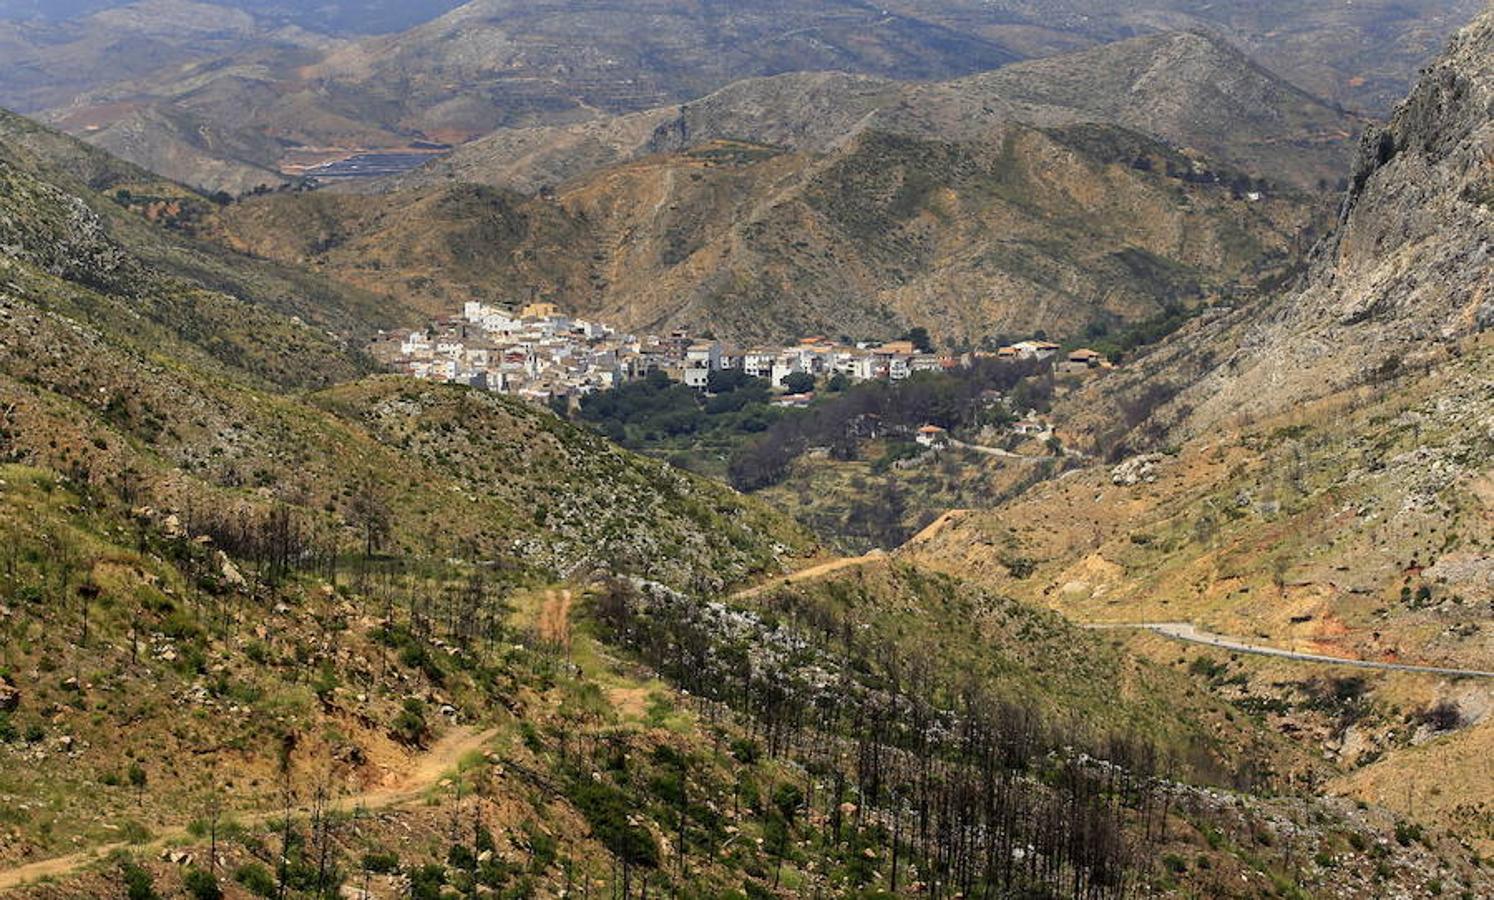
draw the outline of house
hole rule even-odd
[[[602,323],[578,319],[573,322],[573,332],[582,336],[587,340],[599,340],[607,337],[611,330],[608,326]]]
[[[521,308],[520,317],[524,319],[552,319],[560,316],[559,308],[556,304],[545,302],[534,302]]]
[[[1011,349],[1015,351],[1018,358],[1027,359],[1036,359],[1041,360],[1050,358],[1058,352],[1060,345],[1046,341],[1033,340],[1020,342],[1011,346]]]
[[[939,358],[932,354],[919,354],[911,358],[909,365],[910,372],[933,372],[942,371],[944,367]]]
[[[770,383],[775,387],[782,386],[783,380],[792,374],[804,371],[803,358],[799,353],[793,351],[777,355],[771,369]]]
[[[1045,437],[1051,433],[1051,425],[1034,412],[1030,412],[1011,427],[1016,434],[1035,437]]]
[[[1111,368],[1111,365],[1104,355],[1091,349],[1081,349],[1073,351],[1066,355],[1064,361],[1057,366],[1059,372],[1065,374],[1083,374],[1092,369]]]
[[[718,342],[693,344],[686,349],[683,382],[694,390],[704,391],[708,388],[710,374],[722,368],[722,345]]]
[[[919,445],[934,449],[943,449],[949,447],[949,435],[946,429],[936,425],[928,424],[918,429],[915,440]]]
[[[773,350],[760,348],[754,348],[741,353],[741,367],[745,374],[754,378],[770,378],[777,359],[777,352]]]

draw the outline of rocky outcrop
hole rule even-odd
[[[1460,351],[1467,338],[1494,325],[1494,87],[1494,14],[1491,10],[1460,33],[1383,128],[1372,129],[1362,140],[1336,230],[1313,250],[1306,273],[1292,288],[1202,318],[1087,397],[1095,422],[1119,406],[1141,409],[1128,428],[1142,422],[1147,436],[1130,439],[1136,447],[1206,433],[1220,424],[1270,416],[1348,388],[1380,385],[1437,367]],[[1147,409],[1146,398],[1167,400]]]

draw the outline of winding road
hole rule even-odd
[[[1083,627],[1093,630],[1117,630],[1126,629],[1147,630],[1172,639],[1248,654],[1276,657],[1305,662],[1369,669],[1439,675],[1453,677],[1494,678],[1494,671],[1384,662],[1338,657],[1322,654],[1306,653],[1265,645],[1250,643],[1241,639],[1204,631],[1189,623],[1144,623],[1087,624]]]
[[[394,785],[332,799],[327,806],[329,811],[377,810],[406,805],[420,800],[427,789],[439,782],[443,774],[458,765],[465,756],[479,750],[496,736],[497,730],[478,731],[471,728],[459,728],[450,732],[414,761],[414,766]],[[0,870],[0,895],[43,879],[64,877],[97,862],[116,850],[129,849],[139,852],[153,853],[190,836],[184,826],[162,832],[148,843],[136,845],[114,843]],[[271,812],[233,817],[240,824],[258,824],[283,815],[282,809]],[[293,813],[307,814],[311,811],[303,806]]]

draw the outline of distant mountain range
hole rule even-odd
[[[1276,181],[1306,187],[1342,176],[1362,121],[1282,81],[1216,36],[1174,31],[1014,65],[951,81],[911,83],[845,73],[802,73],[740,81],[696,101],[567,126],[499,130],[398,181],[402,186],[455,180],[491,184],[532,192],[606,165],[661,152],[675,152],[713,140],[741,140],[814,153],[828,152],[871,130],[927,139],[960,140],[978,138],[1000,124],[1016,121],[1043,127],[1105,122],[1131,128]]]
[[[270,22],[296,26],[329,34],[377,34],[409,28],[461,5],[461,0],[323,0],[313,3],[299,3],[292,0],[218,0],[215,5],[252,14]],[[0,0],[0,19],[20,21],[64,22],[95,13],[137,4],[132,0]]]
[[[1451,30],[1480,7],[1476,0],[1358,3],[1325,9],[1288,2],[1196,4],[1173,0],[1142,3],[928,0],[869,6],[853,0],[822,0],[810,4],[772,0],[610,2],[477,0],[396,33],[367,37],[346,5],[319,6],[305,15],[289,15],[280,4],[237,3],[232,9],[180,0],[145,0],[62,21],[9,21],[0,26],[0,47],[14,63],[0,77],[0,102],[48,120],[139,163],[188,183],[237,192],[261,183],[274,184],[289,151],[405,146],[416,138],[454,144],[510,127],[569,124],[692,101],[741,79],[809,71],[836,71],[901,80],[949,79],[984,72],[1006,64],[1157,31],[1203,28],[1218,34],[1288,80],[1331,102],[1382,111]],[[410,9],[411,19],[442,11],[437,3]]]
[[[1309,139],[1338,115],[1194,34],[1154,37],[1040,66],[913,88],[876,78],[817,75],[758,80],[623,123],[598,113],[594,156],[530,163],[516,150],[452,162],[551,184],[534,194],[447,178],[379,193],[279,192],[238,202],[209,197],[23,117],[0,112],[0,628],[0,756],[7,815],[0,888],[24,896],[191,896],[355,893],[570,893],[732,896],[876,895],[1469,897],[1494,895],[1487,858],[1494,722],[1484,675],[1494,669],[1494,10],[1460,33],[1385,123],[1365,129],[1325,236],[1301,254],[1321,193],[1299,189],[1339,147]],[[954,491],[960,468],[1006,467],[1025,483],[993,508],[959,510],[894,553],[834,560],[778,507],[625,449],[545,408],[467,387],[376,375],[358,348],[370,329],[418,327],[418,306],[533,289],[627,322],[711,326],[734,338],[827,329],[873,332],[924,324],[941,339],[1047,325],[1069,333],[1216,302],[1114,370],[1037,374],[1008,392],[1053,407],[1045,457],[1000,450],[984,428],[967,429],[991,454],[933,451],[815,454],[820,465],[880,467]],[[1169,622],[1235,639],[1215,646],[1174,642],[1144,625]],[[923,378],[888,391],[935,416]],[[855,475],[834,491],[865,505],[878,497]],[[1436,664],[1437,674],[1354,667],[1352,663]],[[783,117],[754,102],[802,103],[817,116]],[[1252,644],[1311,658],[1255,657]]]
[[[215,235],[230,246],[292,265],[306,265],[406,306],[438,315],[469,299],[546,297],[625,327],[654,329],[688,327],[746,341],[818,334],[888,338],[918,324],[943,341],[974,343],[997,336],[1115,329],[1224,295],[1277,274],[1310,239],[1320,208],[1310,192],[1344,172],[1359,122],[1280,81],[1216,38],[1183,33],[1145,37],[949,82],[913,84],[844,74],[796,74],[744,81],[695,102],[567,127],[502,130],[365,196],[289,193],[246,200],[214,218]]]

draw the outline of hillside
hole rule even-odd
[[[976,140],[1013,122],[1045,127],[1104,122],[1145,133],[1270,180],[1306,188],[1339,179],[1352,154],[1352,140],[1363,121],[1331,107],[1281,80],[1217,37],[1187,32],[1171,32],[1025,62],[953,81],[914,83],[843,73],[799,73],[739,82],[688,103],[573,125],[498,130],[398,180],[403,187],[454,180],[509,187],[527,192],[582,176],[604,164],[627,161],[658,152],[677,152],[717,140],[737,140],[818,153],[841,147],[870,130],[923,139]]]
[[[188,236],[198,223],[214,215],[216,201],[22,117],[0,110],[0,145],[7,165],[70,194],[78,211],[98,218],[105,230],[157,275],[181,278],[235,298],[291,316],[326,330],[340,345],[359,347],[373,330],[411,322],[408,312],[378,294],[263,260],[254,260]]]
[[[1436,56],[1449,36],[1483,9],[1481,0],[1371,0],[1349,4],[1308,4],[1293,0],[1259,0],[1255,2],[1194,3],[1187,0],[1160,0],[1138,3],[1127,0],[970,0],[966,2],[910,2],[905,5],[937,10],[940,21],[984,35],[1010,33],[1013,45],[1026,50],[1030,42],[1054,41],[1056,35],[1078,34],[1093,42],[1109,42],[1159,30],[1204,30],[1220,34],[1275,72],[1316,95],[1350,107],[1380,114],[1404,97],[1420,66]],[[1027,56],[1049,55],[1028,51]]]
[[[1489,341],[1490,237],[1494,232],[1488,160],[1494,92],[1494,18],[1486,14],[1458,36],[1384,128],[1365,136],[1337,231],[1319,245],[1299,282],[1194,322],[1114,376],[1075,395],[1058,414],[1072,425],[1065,439],[1089,444],[1115,463],[1043,488],[948,531],[923,559],[1090,621],[1194,623],[1213,632],[1349,658],[1406,662],[1440,660],[1454,667],[1488,670],[1494,658],[1485,629],[1494,568],[1494,517],[1489,487],[1494,456],[1494,346]],[[1484,842],[1492,839],[1481,811],[1491,800],[1481,764],[1490,733],[1479,692],[1456,680],[1420,676],[1409,689],[1398,679],[1372,685],[1386,721],[1377,728],[1340,721],[1314,738],[1351,764],[1339,789],[1364,792],[1402,809],[1415,808]],[[1439,728],[1415,730],[1416,709],[1397,727],[1394,708],[1408,695],[1423,710],[1451,703]],[[1001,557],[1032,560],[1031,576],[1017,580]],[[1414,774],[1418,785],[1398,798],[1388,784]],[[1026,523],[1061,521],[1050,531]]]
[[[698,541],[665,528],[663,508],[725,501],[727,495],[648,463],[634,472],[629,457],[518,402],[378,379],[298,398],[277,390],[346,383],[364,374],[364,363],[329,336],[255,298],[232,298],[162,271],[129,243],[137,234],[92,212],[108,202],[70,185],[44,181],[45,168],[30,172],[6,165],[4,231],[11,288],[8,323],[14,333],[5,346],[13,409],[12,453],[34,463],[79,465],[105,483],[129,473],[201,500],[217,491],[270,486],[310,510],[362,490],[376,490],[383,504],[412,514],[387,522],[390,538],[415,540],[429,550],[431,503],[418,500],[444,490],[467,494],[464,522],[447,521],[443,540],[486,554],[517,552],[513,541],[553,520],[545,533],[571,546],[526,550],[561,568],[581,564],[587,553],[627,551],[608,547],[607,536],[626,533],[629,514],[648,517],[658,535],[680,548],[699,543],[717,553],[731,534],[705,530]],[[532,470],[510,463],[501,470],[509,489],[491,482],[494,461],[520,452]],[[592,509],[596,490],[583,486],[592,477],[608,484],[610,501]],[[395,408],[405,411],[397,425],[384,422]],[[174,469],[195,473],[184,481],[168,476]],[[545,494],[554,498],[553,509],[538,503]]]
[[[7,836],[0,848],[0,889],[37,897],[90,895],[112,888],[316,897],[361,881],[384,893],[486,888],[549,896],[578,878],[596,886],[783,894],[817,882],[839,893],[867,888],[895,893],[919,879],[969,884],[971,864],[1010,889],[1077,878],[1109,897],[1128,879],[1169,888],[1221,877],[1260,887],[1287,876],[1293,854],[1270,850],[1309,821],[1330,824],[1295,845],[1358,860],[1397,826],[1380,813],[1296,800],[1260,801],[1190,784],[1294,790],[1315,766],[1175,675],[1160,672],[1053,617],[965,584],[900,566],[791,589],[728,596],[725,587],[777,575],[814,547],[773,511],[717,485],[625,452],[537,408],[461,388],[364,377],[324,334],[257,302],[214,293],[135,252],[133,218],[61,173],[90,162],[101,170],[132,171],[42,132],[1,168],[0,301],[0,526],[5,553],[0,672],[0,782]],[[1390,851],[1379,882],[1419,887],[1435,865],[1450,885],[1484,885],[1456,844],[1431,837]],[[994,836],[1052,859],[1052,869],[992,867],[980,846]],[[937,622],[950,665],[920,664],[929,648],[905,637],[923,622]],[[991,778],[1007,786],[994,806],[964,807]],[[950,627],[975,611],[979,632]],[[1166,849],[1182,867],[1148,861]]]
[[[1395,390],[1353,406],[1292,407],[1327,433],[1269,422],[1215,459],[1177,415],[1178,461],[1151,460],[1159,480],[1082,469],[991,513],[949,519],[894,556],[822,561],[814,540],[764,502],[626,451],[542,409],[467,388],[369,376],[349,341],[370,292],[297,293],[331,275],[452,270],[503,287],[601,271],[566,267],[594,246],[617,279],[648,253],[679,254],[675,269],[723,262],[816,287],[845,275],[820,263],[859,245],[867,284],[918,284],[994,235],[1023,249],[992,264],[1013,278],[1037,258],[1072,282],[1084,276],[1128,284],[1101,307],[1120,321],[1166,286],[1180,300],[1263,276],[1262,251],[1307,214],[1289,193],[1249,200],[1170,146],[1113,125],[1009,126],[985,141],[931,141],[873,131],[822,155],[729,141],[615,166],[544,199],[467,186],[383,197],[278,195],[227,207],[20,120],[3,119],[0,151],[0,890],[27,897],[158,896],[690,895],[743,898],[822,896],[1482,896],[1492,891],[1476,816],[1431,799],[1438,829],[1351,798],[1385,802],[1402,760],[1439,762],[1475,792],[1474,691],[1384,692],[1332,760],[1273,731],[1275,704],[1234,660],[1195,659],[1077,626],[1041,606],[1106,602],[1069,584],[1079,547],[1132,555],[1094,570],[1156,581],[1108,593],[1201,606],[1195,541],[1233,542],[1249,572],[1222,592],[1221,609],[1248,611],[1237,589],[1293,591],[1301,562],[1266,568],[1253,554],[1282,527],[1317,541],[1350,498],[1366,508],[1356,544],[1311,554],[1337,571],[1391,538],[1423,568],[1394,618],[1407,652],[1479,660],[1478,609],[1450,592],[1483,574],[1482,476],[1411,485],[1424,445],[1449,477],[1486,462],[1487,351],[1473,324],[1454,336],[1461,355],[1430,368],[1382,373]],[[1463,227],[1484,228],[1479,152],[1485,31],[1477,29],[1390,127],[1389,151],[1356,182],[1346,221],[1391,209],[1383,192],[1404,175],[1444,203],[1407,247],[1475,264]],[[1301,682],[1318,724],[1357,710],[1355,684]],[[831,322],[834,294],[776,301],[776,328]],[[281,265],[209,249],[190,236],[234,227]],[[1249,491],[1232,516],[1165,480],[1188,474],[1199,493]],[[1186,328],[1174,341],[1193,341],[1223,318],[1280,315],[1265,299]],[[1357,639],[1380,612],[1358,593],[1340,617]],[[944,335],[975,334],[949,304],[926,313]],[[1316,261],[1358,259],[1351,236]],[[1458,508],[1457,541],[1429,528]],[[1075,423],[1105,382],[1071,400]],[[1189,514],[1201,506],[1222,511],[1206,530]],[[1103,528],[1102,515],[1159,518]],[[1112,488],[1129,494],[1124,506],[1095,499]],[[443,230],[399,248],[435,219]],[[328,272],[295,271],[304,256]]]
[[[458,185],[372,196],[284,195],[252,199],[225,209],[207,232],[231,247],[294,265],[305,265],[361,288],[393,291],[405,302],[433,312],[451,311],[467,298],[525,299],[538,293],[572,311],[643,331],[687,327],[742,341],[823,334],[887,338],[919,324],[944,341],[973,344],[996,335],[1074,334],[1142,320],[1169,308],[1187,308],[1288,266],[1301,233],[1314,227],[1313,200],[1284,188],[1255,203],[1238,191],[1257,182],[1227,170],[1217,172],[1146,136],[1110,127],[1081,125],[1043,130],[1007,124],[976,140],[956,142],[868,132],[825,154],[795,153],[755,144],[722,142],[606,168],[540,199]]]

